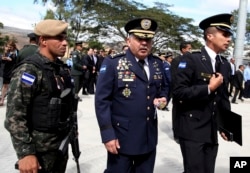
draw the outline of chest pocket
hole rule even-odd
[[[126,88],[124,87],[129,88],[136,88],[136,80],[130,81],[124,81],[123,79],[119,79],[118,82],[118,88]]]

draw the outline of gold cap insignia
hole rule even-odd
[[[142,21],[141,19],[141,28],[145,30],[148,30],[151,26],[151,20],[147,19],[143,19]]]

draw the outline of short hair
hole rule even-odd
[[[183,41],[185,42],[181,42],[180,47],[180,51],[185,48],[189,45],[191,44],[191,42]]]

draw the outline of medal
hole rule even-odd
[[[131,90],[129,88],[125,88],[122,93],[126,98],[130,96],[131,94]]]

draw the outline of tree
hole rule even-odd
[[[0,31],[0,53],[2,54],[4,51],[4,47],[5,45],[10,39],[8,35],[2,36],[2,34]],[[4,28],[4,26],[2,22],[0,22],[0,29]]]
[[[188,39],[188,41],[196,41],[197,46],[201,47],[197,38],[201,37],[201,33],[197,27],[191,24],[192,19],[180,17],[171,13],[169,9],[170,5],[163,3],[156,2],[154,6],[150,8],[141,3],[129,0],[86,0],[82,1],[78,0],[51,0],[57,8],[54,15],[58,19],[67,21],[70,25],[69,32],[70,41],[82,40],[81,41],[92,39],[100,40],[103,42],[125,42],[127,35],[123,28],[128,20],[138,17],[150,17],[156,19],[159,25],[156,36],[154,39],[154,46],[156,50],[168,48],[177,48],[179,43],[184,40]],[[48,2],[47,0],[40,0],[44,4]],[[36,0],[34,2],[38,3],[40,1]]]

